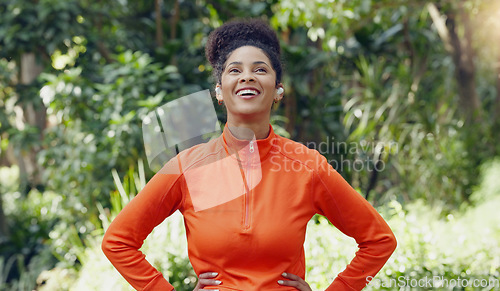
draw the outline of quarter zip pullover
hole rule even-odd
[[[226,127],[220,138],[184,151],[170,161],[150,180],[146,186],[122,211],[111,224],[105,235],[102,246],[106,255],[117,269],[133,287],[139,290],[172,290],[173,288],[154,267],[149,264],[139,250],[144,240],[153,228],[178,209],[184,216],[190,261],[197,275],[206,272],[218,272],[217,280],[223,281],[220,286],[208,286],[203,289],[236,290],[297,290],[292,287],[282,286],[277,283],[284,271],[305,278],[305,259],[303,246],[307,223],[315,213],[326,216],[331,223],[345,234],[354,238],[360,249],[344,271],[337,276],[327,290],[359,290],[366,286],[366,276],[375,276],[396,248],[396,240],[390,228],[372,206],[345,181],[318,152],[275,134],[271,126],[268,138],[260,140],[246,141],[236,139]]]

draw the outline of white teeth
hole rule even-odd
[[[238,96],[242,96],[244,94],[248,94],[257,95],[258,93],[258,91],[250,89],[246,89],[244,90],[240,90],[237,94]]]

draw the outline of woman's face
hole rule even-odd
[[[276,73],[272,67],[270,60],[262,50],[253,46],[242,46],[231,53],[226,62],[222,72],[220,88],[222,89],[222,94],[217,98],[223,100],[228,112],[228,121],[232,118],[237,118],[241,120],[254,120],[262,118],[268,119],[273,101],[281,98],[283,94],[278,95],[276,91],[281,85],[276,86]]]

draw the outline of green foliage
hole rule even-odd
[[[39,52],[45,57],[49,56],[58,48],[67,48],[64,43],[71,39],[73,35],[77,35],[82,32],[82,28],[77,20],[77,16],[82,12],[77,0],[69,1],[45,0],[38,1],[24,0],[5,0],[0,3],[0,13],[3,17],[0,26],[0,58],[7,58],[18,57],[20,52]],[[39,46],[42,42],[45,46]]]
[[[398,239],[398,248],[383,271],[378,277],[382,280],[397,279],[401,276],[405,276],[418,279],[426,277],[442,276],[448,280],[457,278],[474,279],[496,280],[498,289],[498,281],[500,277],[500,248],[498,244],[500,237],[500,223],[496,210],[500,205],[500,182],[491,180],[492,175],[497,174],[500,164],[498,161],[485,168],[483,182],[473,196],[477,198],[486,194],[487,200],[483,200],[474,207],[469,206],[461,212],[449,214],[446,218],[442,218],[440,209],[431,209],[421,201],[405,206],[408,210],[404,211],[398,203],[392,202],[387,211],[392,214],[388,222],[395,232]],[[463,290],[476,290],[476,288],[466,288]],[[391,291],[394,288],[382,288]],[[441,288],[445,290],[450,290],[453,288]]]
[[[491,108],[495,93],[495,81],[478,78],[478,87],[483,105],[481,110],[489,111],[489,117],[481,121],[481,127],[466,125],[457,105],[458,101],[453,60],[443,45],[435,45],[441,41],[423,1],[308,1],[284,0],[274,5],[273,9],[276,13],[271,20],[275,27],[282,30],[285,37],[284,50],[287,62],[287,98],[294,98],[289,102],[293,117],[286,115],[294,127],[288,126],[293,138],[305,142],[333,141],[342,150],[325,154],[339,166],[347,162],[347,166],[337,170],[356,187],[362,189],[375,204],[380,205],[394,199],[404,203],[421,198],[450,212],[468,200],[477,181],[476,167],[489,158],[499,154],[497,145],[498,131],[495,127],[495,108]],[[471,17],[480,14],[492,21],[490,9],[497,10],[492,1],[465,1]],[[496,60],[499,56],[482,39],[479,22],[470,25],[479,32],[474,35],[478,51]],[[497,76],[490,62],[477,59],[476,66],[487,76]],[[442,9],[456,9],[450,3]],[[360,169],[353,169],[354,164],[363,165]],[[378,166],[379,171],[369,170]]]
[[[65,258],[61,258],[60,262],[71,261],[70,255],[77,257],[81,266],[60,263],[58,267],[40,275],[44,285],[39,290],[99,290],[103,289],[110,290],[133,290],[113,267],[101,251],[102,235],[111,222],[121,210],[145,185],[144,165],[140,160],[136,171],[132,167],[122,181],[115,170],[113,176],[117,191],[111,192],[110,208],[104,208],[101,203],[96,204],[100,214],[100,226],[84,239],[76,231],[66,231],[64,239],[69,241],[64,250]],[[141,249],[146,255],[147,260],[161,271],[177,290],[192,290],[196,283],[196,277],[190,265],[187,255],[187,245],[186,240],[178,239],[186,236],[182,216],[177,212],[157,227],[148,237]],[[57,241],[50,244],[57,245]]]
[[[492,289],[500,288],[500,247],[497,243],[500,239],[500,219],[495,211],[500,207],[500,184],[498,177],[500,162],[490,162],[488,167],[484,167],[482,183],[473,195],[479,203],[475,207],[469,206],[446,217],[442,218],[442,209],[430,207],[422,200],[406,205],[405,210],[399,202],[393,201],[379,209],[397,237],[398,247],[387,263],[366,290],[458,290],[451,285],[434,285],[427,288],[411,288],[407,280],[417,280],[437,277],[448,280],[467,279],[476,279],[496,282]],[[307,272],[306,278],[313,290],[324,290],[336,274],[340,272],[353,255],[355,250],[355,242],[336,231],[324,219],[320,219],[318,224],[309,223],[306,244]],[[470,286],[460,290],[479,290]]]
[[[349,100],[344,106],[345,114],[344,123],[351,132],[347,139],[355,144],[368,144],[364,151],[357,151],[352,158],[367,161],[380,162],[384,170],[381,174],[385,186],[376,192],[386,193],[375,198],[380,203],[396,199],[407,202],[416,199],[422,199],[434,205],[446,206],[447,211],[457,208],[468,197],[467,192],[472,184],[470,180],[476,175],[467,170],[472,166],[472,160],[460,133],[464,122],[454,118],[453,110],[443,103],[444,96],[431,96],[442,91],[428,91],[429,78],[440,78],[431,72],[426,73],[419,82],[410,78],[412,73],[407,66],[400,65],[396,67],[386,64],[390,60],[378,56],[377,62],[361,58],[357,63],[359,70],[353,77],[357,84],[348,92]],[[367,184],[368,173],[359,173],[361,184]],[[424,110],[430,104],[440,110],[432,114]],[[400,102],[401,95],[406,97],[409,102]],[[418,86],[423,88],[419,90],[414,89]]]
[[[14,62],[4,59],[0,59],[0,127],[0,132],[5,132],[12,131],[11,121],[14,114],[13,109],[14,105],[15,87],[11,85],[11,81],[14,77],[16,73],[16,67]],[[5,157],[9,141],[3,134],[0,134],[0,157]]]
[[[103,193],[109,193],[113,187],[112,178],[109,174],[112,168],[117,168],[121,173],[143,155],[142,132],[142,120],[153,108],[177,97],[182,80],[173,66],[164,67],[152,60],[149,55],[127,51],[117,56],[118,62],[106,65],[90,76],[80,68],[74,68],[69,72],[55,75],[45,74],[44,78],[48,80],[47,84],[42,88],[41,93],[49,112],[58,112],[59,123],[46,131],[46,145],[39,157],[46,169],[44,178],[49,188],[64,192],[64,204],[72,211],[74,219],[66,222],[75,225],[76,229],[84,228],[91,230],[90,226],[85,224],[89,217],[91,223],[97,223],[97,213],[94,206],[96,202],[107,200]]]
[[[269,20],[281,39],[285,64],[284,84],[286,89],[284,102],[276,106],[271,122],[276,132],[304,143],[333,140],[341,151],[324,153],[330,161],[351,165],[339,170],[352,185],[366,193],[375,205],[393,205],[386,213],[400,229],[398,234],[406,243],[398,266],[384,268],[392,271],[385,278],[399,274],[422,276],[440,270],[466,271],[467,262],[480,273],[470,256],[445,257],[448,265],[428,265],[422,257],[433,252],[434,241],[428,241],[424,233],[435,235],[443,227],[443,241],[452,244],[454,223],[466,229],[483,229],[479,222],[469,222],[457,217],[485,216],[469,207],[476,204],[481,211],[487,211],[485,201],[496,201],[495,183],[499,174],[491,170],[480,187],[478,173],[490,165],[489,160],[500,154],[496,62],[500,51],[490,40],[498,39],[497,0],[484,0],[438,3],[442,11],[455,11],[462,4],[462,18],[456,18],[459,37],[465,32],[464,16],[469,16],[473,42],[477,89],[484,115],[480,124],[466,124],[459,110],[453,60],[429,15],[427,2],[412,0],[383,1],[361,0],[316,1],[272,0],[162,1],[160,9],[163,44],[158,41],[154,1],[2,0],[0,7],[0,164],[25,166],[21,160],[33,155],[41,166],[43,192],[31,191],[26,197],[13,171],[0,169],[0,193],[11,233],[1,243],[0,288],[29,289],[34,286],[34,278],[42,269],[52,267],[55,256],[62,264],[38,277],[46,290],[68,290],[78,276],[80,289],[93,276],[118,278],[109,286],[125,286],[100,253],[98,242],[108,222],[141,186],[151,171],[137,167],[136,161],[144,158],[141,131],[141,119],[152,109],[178,97],[214,86],[202,51],[209,31],[234,17],[261,17]],[[331,266],[336,273],[348,260],[348,253],[312,257],[308,275],[318,289],[331,280],[320,273],[333,260],[340,262]],[[184,278],[194,279],[183,253],[155,259],[162,270],[176,270],[168,275],[180,287]],[[307,244],[311,251],[318,253],[333,247],[351,248],[347,241],[335,246],[315,233],[337,235],[319,218],[308,235],[318,244]],[[44,74],[30,84],[20,84],[20,76],[30,70],[21,67],[20,57],[30,52],[34,52]],[[497,256],[497,248],[476,242],[464,243],[471,253],[486,249]],[[423,219],[429,227],[423,230],[403,220]],[[43,118],[33,124],[31,107]],[[59,284],[50,285],[48,278],[60,278]],[[368,170],[375,165],[383,166],[382,172]],[[364,167],[360,170],[351,168],[359,160]],[[219,119],[224,120],[224,113],[218,106]],[[434,211],[414,201],[432,205]],[[162,245],[170,245],[160,237],[157,241]],[[479,255],[479,261],[487,265],[488,261]],[[82,274],[76,272],[83,261]],[[470,213],[457,215],[457,209]],[[121,184],[124,190],[113,190]],[[92,268],[103,271],[96,275]],[[165,231],[178,227],[169,225]]]
[[[387,263],[366,290],[393,290],[400,287],[404,290],[419,290],[408,285],[413,280],[438,277],[445,280],[471,279],[500,280],[500,274],[500,221],[495,211],[500,205],[500,186],[498,179],[492,184],[489,179],[498,171],[500,161],[485,169],[483,182],[478,190],[479,195],[489,190],[491,184],[495,187],[494,193],[488,193],[488,201],[455,213],[443,218],[438,208],[431,208],[420,200],[408,206],[406,210],[398,202],[394,201],[379,209],[393,230],[398,240],[398,247]],[[356,242],[335,229],[324,217],[319,216],[308,223],[305,245],[306,261],[306,280],[313,290],[324,290],[345,267],[355,255]],[[156,228],[150,235],[141,249],[152,264],[161,271],[177,290],[193,290],[196,279],[188,260],[185,231],[180,213],[175,213]],[[99,249],[103,232],[99,231],[85,240],[86,249],[78,248],[83,263],[75,284],[69,289],[64,288],[51,290],[95,290],[103,288],[115,290],[132,290],[112,267]],[[51,287],[69,278],[59,278],[64,269],[57,268],[51,273],[44,274]],[[118,199],[110,213],[116,213],[120,210],[114,207],[123,207],[132,196],[124,190],[120,190]],[[457,290],[449,286],[438,286],[437,280],[432,290]],[[104,225],[108,225],[115,215],[101,215]],[[134,180],[130,175],[125,179],[132,184],[140,175],[136,172]],[[117,189],[124,189],[128,187],[117,180]],[[474,288],[466,287],[461,290],[474,290]],[[139,177],[138,184],[143,185]]]
[[[14,185],[18,180],[18,169],[14,167],[10,169],[6,168],[0,168],[3,204],[8,226],[9,238],[0,240],[0,289],[5,290],[32,290],[35,286],[35,281],[42,270],[52,268],[56,261],[52,253],[50,246],[46,244],[49,238],[49,233],[58,220],[64,218],[64,210],[60,208],[60,196],[52,192],[41,193],[35,190],[31,191],[25,198],[21,193],[16,191]]]

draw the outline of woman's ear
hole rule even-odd
[[[217,84],[215,88],[216,98],[217,99],[219,104],[221,105],[223,101],[221,85],[219,84]]]
[[[274,98],[275,102],[277,102],[281,100],[283,98],[284,94],[284,88],[282,83],[279,83],[276,88],[276,96]]]

